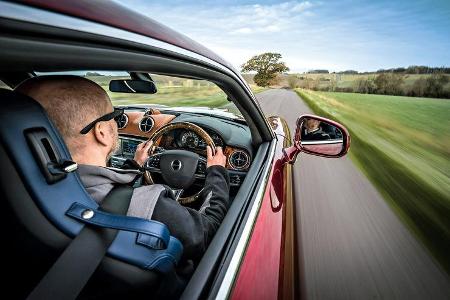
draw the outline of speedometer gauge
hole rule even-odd
[[[181,143],[183,147],[195,148],[197,147],[199,142],[199,138],[195,133],[191,131],[186,131],[188,132],[183,133],[181,137]]]

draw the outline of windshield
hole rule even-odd
[[[227,100],[227,95],[215,84],[205,80],[198,80],[152,74],[151,77],[156,84],[157,89],[157,93],[153,94],[123,93],[113,92],[109,91],[109,81],[117,79],[130,79],[130,75],[126,72],[94,71],[76,71],[72,72],[60,72],[44,73],[36,72],[37,75],[68,74],[82,76],[95,82],[101,86],[108,94],[114,106],[123,105],[127,106],[140,105],[152,105],[172,107],[201,107],[209,110],[211,109],[231,112],[239,117],[243,117],[240,112],[233,103]]]

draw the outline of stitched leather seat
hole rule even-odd
[[[43,143],[44,149],[53,147],[60,158],[70,160],[70,155],[63,141],[39,104],[31,98],[6,90],[0,89],[0,97],[2,105],[0,112],[0,146],[1,168],[0,187],[4,199],[2,224],[3,242],[7,255],[6,273],[10,280],[19,280],[24,289],[14,291],[20,299],[28,294],[71,240],[83,228],[83,223],[65,214],[74,202],[96,209],[98,205],[89,197],[75,171],[51,182],[44,175],[43,169],[36,158],[39,154],[34,151],[30,141],[32,135]],[[87,288],[94,294],[106,288],[111,292],[155,287],[160,281],[159,273],[173,269],[175,264],[181,258],[182,247],[179,241],[171,236],[167,248],[161,250],[153,249],[136,243],[137,233],[120,230]],[[88,248],[85,255],[89,255]]]

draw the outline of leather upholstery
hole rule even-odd
[[[75,202],[84,207],[97,210],[98,206],[95,201],[91,199],[83,187],[76,172],[70,173],[62,179],[51,184],[47,183],[35,158],[30,150],[29,142],[26,137],[27,132],[36,128],[45,129],[55,149],[61,158],[71,160],[70,155],[63,141],[41,106],[31,98],[5,90],[0,90],[0,97],[2,105],[0,112],[0,119],[4,125],[0,126],[0,140],[8,158],[13,164],[29,194],[42,213],[42,218],[47,218],[54,227],[69,237],[73,237],[79,233],[84,223],[66,214]],[[138,222],[145,222],[150,227],[154,229],[153,236],[143,235],[132,231],[120,230],[117,236],[108,250],[107,255],[111,257],[142,268],[164,272],[171,271],[180,258],[182,251],[182,244],[175,238],[170,236],[166,226],[157,222],[142,220]],[[158,239],[162,240],[165,247],[156,247]]]

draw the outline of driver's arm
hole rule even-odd
[[[182,206],[170,197],[170,192],[168,189],[165,196],[161,195],[156,204],[153,212],[152,219],[163,223],[167,225],[171,234],[179,239],[184,246],[183,257],[187,259],[197,259],[201,257],[209,244],[227,212],[229,205],[229,178],[228,171],[224,168],[226,159],[221,150],[218,146],[216,155],[212,155],[211,149],[208,149],[207,165],[205,186],[203,190],[202,195],[204,202],[200,210],[193,209]]]
[[[141,143],[137,146],[134,157],[134,159],[127,159],[121,167],[121,169],[141,169],[145,162],[148,158],[148,153],[150,149],[153,144],[153,141],[146,141]]]

